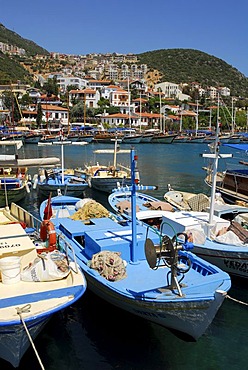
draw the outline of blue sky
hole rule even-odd
[[[177,48],[197,49],[219,58],[236,68],[248,77],[248,0],[233,1],[229,0],[183,0],[80,0],[45,0],[41,1],[33,0],[0,0],[0,21],[4,26],[50,51],[72,54],[103,53],[140,53],[153,50]]]

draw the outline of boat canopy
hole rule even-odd
[[[231,147],[235,149],[244,151],[248,151],[248,144],[223,144],[223,146],[226,146]]]

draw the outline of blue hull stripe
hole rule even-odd
[[[74,300],[70,302],[72,302],[77,299],[84,293],[85,289],[83,289],[82,285],[78,285],[80,286],[72,287],[68,287],[61,289],[54,290],[29,294],[21,296],[16,296],[4,299],[0,299],[0,309],[5,308],[11,306],[15,306],[22,305],[34,302],[36,302],[48,299],[59,298],[66,296],[73,296],[74,294]]]

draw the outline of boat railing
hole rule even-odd
[[[10,212],[11,216],[18,220],[20,222],[21,222],[25,223],[26,227],[32,229],[38,234],[40,233],[40,229],[42,221],[20,206],[14,203],[11,203],[11,207]],[[63,239],[64,243],[63,249],[66,254],[68,260],[69,258],[68,249],[70,249],[73,256],[69,259],[75,264],[75,272],[77,273],[79,272],[77,262],[76,264],[76,259],[75,252],[72,246],[66,240],[63,236],[59,235],[59,239]]]
[[[64,236],[60,233],[58,236],[58,241],[59,247],[60,245],[59,241],[62,240],[63,240],[64,243],[63,248],[66,254],[67,258],[68,260],[69,258],[68,249],[70,249],[72,254],[71,260],[75,263],[75,272],[78,273],[78,266],[76,262],[76,257],[74,249],[70,243],[66,240]]]
[[[20,206],[12,202],[11,205],[10,210],[10,214],[20,222],[21,222],[25,223],[26,227],[34,229],[38,233],[40,229],[41,221],[41,220],[37,218],[29,212]]]

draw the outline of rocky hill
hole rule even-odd
[[[231,95],[243,96],[248,97],[248,78],[245,76],[235,68],[218,58],[198,50],[190,49],[162,49],[138,54],[139,62],[146,64],[151,68],[156,69],[162,73],[162,77],[160,78],[160,82],[167,81],[177,83],[186,82],[184,83],[197,82],[201,84],[203,88],[206,86],[225,86],[231,88]]]

